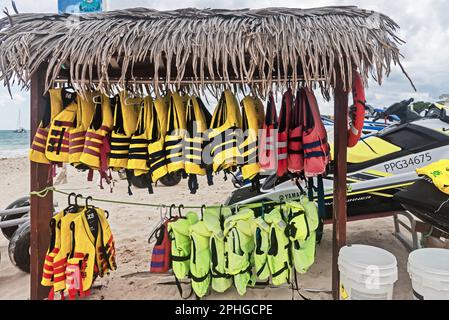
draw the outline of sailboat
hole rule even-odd
[[[16,133],[26,133],[26,131],[21,124],[21,111],[19,108],[19,115],[17,125],[17,129],[13,132]]]

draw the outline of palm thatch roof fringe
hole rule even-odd
[[[272,8],[253,10],[245,9],[241,10],[183,9],[171,11],[159,11],[140,8],[85,15],[20,14],[0,19],[0,80],[7,86],[16,81],[24,87],[28,86],[32,75],[42,63],[47,63],[47,89],[54,85],[56,79],[66,76],[77,90],[86,90],[93,85],[98,89],[108,91],[115,86],[125,87],[137,80],[149,80],[153,89],[185,85],[195,92],[203,92],[213,86],[230,86],[233,81],[248,85],[264,96],[275,87],[282,91],[286,86],[301,82],[307,86],[320,85],[325,92],[335,85],[337,74],[341,74],[346,89],[351,89],[351,70],[358,69],[366,81],[371,74],[380,85],[384,76],[389,74],[392,64],[400,64],[400,52],[398,46],[403,42],[395,34],[398,26],[393,20],[382,14],[353,7],[326,7],[311,9]]]

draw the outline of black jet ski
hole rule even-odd
[[[449,195],[442,192],[430,181],[427,179],[421,179],[406,189],[395,194],[394,197],[404,208],[423,221],[449,234]]]
[[[409,123],[393,125],[375,134],[363,139],[357,146],[348,150],[348,207],[348,216],[352,217],[361,215],[403,210],[401,204],[393,197],[396,193],[413,184],[418,178],[415,169],[428,165],[440,159],[449,158],[449,123],[440,119],[427,119],[423,118]],[[280,178],[273,175],[261,179],[261,190],[256,191],[249,185],[242,181],[241,188],[233,192],[227,201],[228,205],[264,202],[282,202],[286,200],[299,198],[300,190],[294,181],[287,176]],[[333,194],[333,178],[331,170],[329,175],[324,179],[324,184],[326,204],[326,218],[332,218]],[[305,187],[304,182],[301,187]]]

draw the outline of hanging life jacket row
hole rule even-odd
[[[170,218],[163,218],[159,228],[154,232],[157,241],[153,249],[151,264],[151,272],[164,273],[173,270],[181,297],[188,298],[183,296],[181,280],[191,279],[192,290],[198,298],[202,298],[208,294],[210,289],[219,293],[224,293],[234,285],[241,296],[245,295],[248,287],[254,286],[257,279],[265,281],[271,279],[272,284],[278,286],[292,282],[295,273],[306,273],[315,261],[316,243],[316,233],[319,223],[317,205],[303,196],[300,202],[291,202],[276,206],[267,214],[256,217],[252,209],[242,209],[234,215],[229,207],[201,209],[201,219],[196,212],[190,211],[184,217],[180,214],[174,218],[170,209]]]
[[[87,200],[85,206],[79,206],[76,199],[80,197],[73,193],[69,197],[69,207],[54,215],[50,222],[50,244],[45,259],[41,286],[52,287],[48,299],[53,301],[56,294],[60,294],[62,300],[68,297],[71,301],[78,297],[82,298],[90,295],[90,290],[96,278],[103,277],[111,271],[116,270],[115,247],[113,235],[107,219],[108,213],[102,209],[89,205]],[[71,203],[71,196],[75,196],[75,204]]]

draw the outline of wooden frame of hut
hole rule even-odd
[[[249,90],[263,98],[271,91],[281,92],[288,87],[307,86],[320,89],[326,98],[334,97],[335,123],[334,190],[332,284],[334,298],[339,299],[339,278],[337,261],[340,248],[346,244],[346,196],[348,108],[348,94],[351,89],[353,70],[359,70],[366,84],[370,75],[380,85],[384,76],[389,74],[392,63],[400,65],[399,45],[403,42],[395,35],[398,26],[390,18],[382,14],[353,7],[326,7],[311,9],[272,8],[252,10],[215,10],[183,9],[171,11],[158,11],[141,8],[83,15],[17,14],[0,20],[0,79],[9,89],[14,84],[31,90],[31,131],[34,136],[45,105],[44,93],[58,82],[70,83],[79,93],[93,89],[108,93],[131,86],[136,90],[156,94],[167,88],[175,90],[180,88],[201,95],[207,92],[215,94],[225,88]],[[40,286],[43,262],[49,240],[48,222],[52,214],[53,196],[51,191],[45,198],[31,196],[31,299],[43,299],[47,294],[47,289]],[[30,189],[35,192],[49,187],[47,165],[31,163]]]

